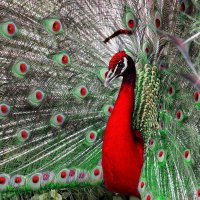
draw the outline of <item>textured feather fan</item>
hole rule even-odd
[[[133,57],[136,63],[138,76],[137,80],[136,99],[133,126],[141,131],[145,140],[145,160],[138,188],[143,199],[170,199],[183,200],[200,199],[200,99],[199,66],[200,60],[199,43],[199,27],[200,21],[199,14],[200,6],[198,1],[192,0],[164,0],[158,1],[136,0],[129,1],[113,0],[96,1],[52,0],[48,1],[2,0],[0,4],[0,82],[1,86],[0,107],[0,187],[2,198],[8,199],[15,195],[23,195],[33,191],[66,188],[70,190],[77,187],[81,192],[84,187],[102,186],[101,150],[102,139],[107,120],[112,111],[121,81],[115,81],[110,88],[105,88],[103,84],[105,78],[110,57],[119,50],[124,50]],[[111,40],[106,45],[103,41],[115,31],[124,28],[130,30],[134,33],[128,36],[121,36]]]

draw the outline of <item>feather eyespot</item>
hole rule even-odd
[[[69,66],[71,64],[71,60],[69,56],[69,55],[64,52],[59,53],[54,55],[53,56],[52,58],[54,62],[57,66],[64,67]]]
[[[89,95],[89,91],[85,85],[79,85],[75,87],[72,92],[75,97],[79,99],[83,99],[87,97]]]
[[[92,130],[92,131],[87,132],[85,137],[87,138],[85,140],[87,141],[85,141],[88,146],[89,146],[95,143],[96,139],[97,139],[97,135],[98,135],[96,131]]]
[[[155,26],[158,30],[159,29],[160,29],[162,24],[161,17],[159,12],[156,12],[155,17],[155,22],[154,20]]]
[[[176,119],[179,121],[183,121],[184,117],[184,115],[182,111],[183,110],[178,110],[176,113]]]
[[[1,23],[0,24],[0,31],[1,35],[2,35],[6,38],[10,38],[14,37],[17,33],[18,31],[17,27],[14,22],[10,21],[5,21]]]
[[[127,7],[126,12],[124,14],[123,20],[125,25],[128,30],[130,30],[134,31],[137,27],[138,23],[138,19],[137,18],[134,14],[131,9]]]
[[[10,106],[4,103],[3,103],[1,104],[0,105],[0,119],[4,119],[5,118],[9,115],[10,111]]]
[[[198,91],[197,90],[194,94],[194,98],[195,102],[199,102],[200,100],[200,96]]]
[[[185,149],[187,150],[184,150],[183,155],[185,162],[189,163],[191,160],[191,151],[189,149]]]
[[[28,99],[29,103],[33,106],[38,106],[42,104],[45,98],[45,93],[41,90],[37,89],[39,90],[34,90],[33,93],[32,91],[28,97]]]
[[[5,190],[9,184],[10,180],[10,176],[7,174],[0,174],[0,191]]]
[[[16,134],[19,140],[22,142],[26,141],[30,136],[30,131],[25,129],[19,129],[18,131],[17,129],[17,134]]]
[[[12,66],[12,70],[11,70],[14,76],[18,78],[22,78],[26,76],[25,75],[29,72],[31,68],[29,64],[23,61],[18,61]]]
[[[60,128],[63,124],[65,121],[65,116],[61,113],[56,113],[58,114],[53,114],[50,120],[50,125],[55,128]]]
[[[50,33],[51,33],[55,35],[60,34],[64,32],[63,29],[63,28],[62,24],[60,20],[55,18],[51,18],[49,19],[45,19],[43,23],[46,30]]]

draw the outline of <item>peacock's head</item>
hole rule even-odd
[[[132,65],[133,61],[131,57],[127,55],[125,51],[121,51],[117,53],[111,58],[108,68],[109,70],[106,77],[104,84],[107,87],[111,81],[112,81],[118,77],[123,76],[129,71],[129,69]]]

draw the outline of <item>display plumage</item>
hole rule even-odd
[[[142,0],[122,1],[118,0],[92,1],[65,0],[39,1],[5,1],[0,1],[0,96],[0,147],[0,183],[1,197],[7,199],[12,198],[12,196],[53,189],[66,188],[71,191],[75,188],[85,188],[104,185],[113,192],[119,192],[123,194],[133,194],[147,200],[156,199],[166,199],[188,200],[200,198],[200,119],[199,46],[199,14],[200,6],[197,0],[171,0],[152,1]],[[130,93],[122,92],[125,76],[119,93],[120,80],[115,80],[110,87],[104,87],[104,81],[110,77],[107,67],[113,67],[113,58],[109,64],[110,58],[114,55],[125,55],[133,61],[136,71]],[[135,150],[138,144],[141,150],[138,154]],[[133,189],[129,188],[133,178]],[[124,134],[116,134],[112,131],[117,131]],[[120,95],[125,103],[120,101]]]

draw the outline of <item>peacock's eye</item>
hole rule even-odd
[[[119,62],[121,63],[118,63],[117,67],[119,68],[123,68],[124,67],[124,63],[123,62]]]
[[[57,63],[57,65],[62,67],[69,66],[71,62],[71,60],[69,56],[65,53],[63,52],[64,53],[60,53],[53,56],[53,60],[56,65]]]
[[[51,126],[52,126],[56,128],[62,127],[60,126],[64,123],[65,119],[65,116],[61,113],[56,114],[52,115],[51,120],[50,118],[50,122]]]
[[[84,85],[79,85],[75,87],[72,92],[75,97],[81,99],[83,99],[88,96],[89,92],[88,88]]]
[[[10,176],[7,174],[0,174],[0,191],[5,190],[9,184],[10,180]]]
[[[135,30],[136,29],[138,24],[138,20],[131,10],[129,9],[125,15],[125,24],[127,28],[127,29],[131,30]]]
[[[45,98],[45,93],[41,90],[37,90],[33,91],[29,96],[28,99],[30,104],[34,106],[38,106],[41,105],[41,104]]]
[[[18,31],[17,27],[14,22],[10,21],[7,21],[0,24],[0,32],[3,36],[7,38],[11,38],[15,36],[16,35]]]
[[[191,161],[191,151],[189,149],[185,149],[187,150],[184,150],[183,155],[184,161],[188,163],[189,162]]]
[[[164,162],[166,159],[166,152],[163,150],[159,150],[157,154],[157,158],[160,163],[164,163]]]
[[[0,119],[3,118],[5,118],[10,112],[10,106],[4,103],[0,104]]]
[[[15,63],[12,68],[12,71],[13,75],[19,78],[23,78],[28,72],[30,69],[30,68],[29,64],[23,61],[18,61],[20,62]]]
[[[146,183],[145,179],[141,179],[138,186],[138,191],[139,189],[140,194],[144,193],[146,188]]]
[[[40,188],[41,185],[42,175],[39,173],[35,174],[34,174],[30,177],[28,182],[31,188],[36,189]]]
[[[86,170],[83,170],[82,172],[82,169],[79,173],[77,178],[79,179],[76,181],[81,182],[83,182],[87,180],[88,176],[88,174]]]
[[[155,17],[155,21],[154,22],[155,26],[157,29],[161,28],[162,24],[161,17],[159,12],[156,12]]]
[[[105,116],[110,116],[113,110],[113,105],[104,105],[102,108],[102,110]]]
[[[58,173],[57,177],[57,181],[61,183],[66,183],[69,178],[69,173],[70,173],[69,169],[63,169]]]
[[[96,182],[101,180],[102,176],[102,167],[100,166],[98,166],[94,168],[91,172],[91,178],[93,182]]]
[[[16,134],[19,140],[22,142],[26,141],[30,136],[30,131],[25,129],[21,129],[17,130],[17,133]]]
[[[190,12],[191,4],[189,0],[180,0],[180,11],[182,12],[189,13]]]
[[[17,188],[22,186],[25,185],[26,181],[26,178],[24,176],[20,175],[16,175],[12,177],[11,180],[11,184],[12,186]]]
[[[59,34],[63,33],[63,29],[62,24],[59,19],[47,19],[45,20],[44,21],[44,25],[46,30],[51,33],[55,34]]]
[[[94,131],[87,132],[86,135],[86,139],[85,143],[89,146],[95,143],[96,140],[98,135],[97,132],[93,130]]]

